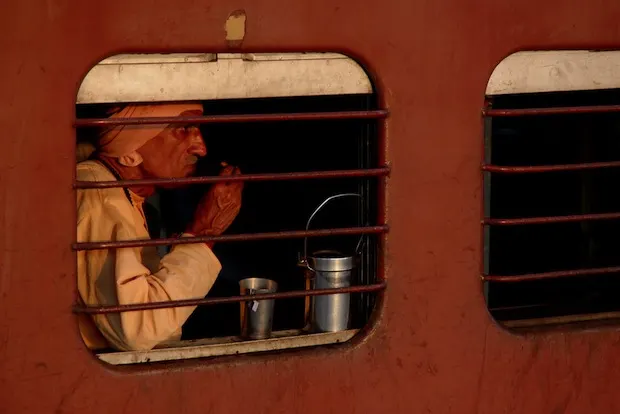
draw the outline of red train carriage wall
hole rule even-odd
[[[620,407],[616,396],[620,257],[616,234],[620,203],[615,191],[620,163],[620,85],[616,3],[533,4],[381,3],[309,3],[142,2],[88,4],[66,1],[27,4],[9,0],[3,7],[1,123],[5,128],[0,155],[1,219],[0,314],[0,412],[312,412],[615,413]]]

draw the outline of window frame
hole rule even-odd
[[[488,310],[489,298],[489,281],[507,281],[511,276],[501,276],[489,275],[490,249],[491,206],[492,190],[491,183],[494,174],[516,171],[512,166],[505,168],[496,165],[491,161],[492,122],[493,118],[563,114],[579,114],[613,112],[620,112],[620,105],[604,105],[502,109],[492,108],[492,101],[494,97],[514,96],[553,92],[562,93],[609,90],[620,90],[620,51],[560,50],[547,50],[543,51],[525,51],[517,52],[505,58],[496,66],[487,84],[484,107],[482,111],[484,141],[482,159],[483,200],[482,207],[482,240],[483,244],[481,274],[484,297]],[[547,317],[537,317],[514,320],[497,320],[489,314],[501,327],[512,330],[548,329],[552,327],[615,323],[620,321],[620,311],[570,314]],[[524,278],[530,277],[553,278],[570,275],[570,270],[523,275]],[[558,166],[568,170],[578,168],[576,164],[569,166]],[[587,168],[596,169],[596,165]]]
[[[122,67],[135,67],[150,70],[160,74],[165,73],[166,65],[171,65],[168,69],[198,63],[204,66],[228,60],[239,60],[242,64],[268,62],[260,72],[272,70],[274,63],[283,63],[282,70],[291,67],[291,62],[299,66],[310,61],[314,66],[331,67],[331,72],[323,70],[320,75],[333,74],[333,70],[348,70],[351,75],[348,82],[338,86],[338,82],[325,82],[329,85],[325,89],[332,95],[346,94],[365,94],[368,89],[372,90],[370,78],[359,65],[342,54],[256,54],[250,55],[230,54],[190,56],[184,55],[158,55],[154,56],[142,55],[133,59],[130,54],[106,59],[90,71],[85,80],[91,79],[89,88],[81,87],[76,104],[87,104],[116,102],[151,101],[143,98],[148,95],[148,87],[140,85],[141,92],[127,100],[127,95],[112,87],[113,93],[117,93],[117,98],[111,99],[109,94],[103,94],[100,99],[93,99],[94,84],[105,85],[104,78],[94,69],[104,67],[106,72],[113,66],[118,73],[126,72]],[[99,353],[94,353],[101,361],[116,365],[143,363],[275,351],[289,350],[348,342],[365,329],[349,329],[339,332],[307,332],[300,330],[274,331],[271,338],[264,340],[239,340],[239,337],[220,337],[178,341],[161,344],[149,351],[118,351]],[[386,225],[382,225],[383,229],[377,229],[367,234],[377,234],[377,281],[372,289],[350,290],[351,294],[369,292],[376,292],[379,296],[387,284],[382,275],[382,238],[388,230]],[[304,89],[275,90],[275,97],[289,96],[321,96],[306,86],[310,83],[306,80]],[[384,183],[379,184],[376,203],[379,209],[383,204],[380,199],[384,196],[383,187],[389,173],[389,167],[383,167],[385,173],[366,176],[370,178],[375,176]],[[184,90],[170,91],[160,101],[190,100]],[[387,111],[377,110],[368,118],[380,120],[387,116]],[[361,70],[366,82],[356,81],[350,82],[353,75]],[[265,97],[266,95],[246,91],[244,97]],[[82,127],[87,126],[89,120],[77,120],[75,126]],[[212,96],[204,91],[200,91],[200,100]],[[374,309],[367,309],[367,324],[371,323],[371,313]],[[80,312],[85,308],[75,305],[74,312]],[[382,132],[377,129],[374,135],[378,140]],[[381,151],[377,151],[378,161],[381,165]],[[384,216],[383,211],[378,211],[378,218]],[[368,192],[367,188],[359,188],[363,192]],[[366,197],[365,201],[369,203],[374,202]],[[195,93],[192,100],[197,100]],[[73,248],[79,247],[77,242]]]

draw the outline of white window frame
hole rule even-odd
[[[103,60],[87,73],[77,93],[77,104],[178,101],[279,97],[361,94],[369,94],[373,92],[371,81],[361,66],[345,55],[334,53],[295,53],[225,54],[171,54],[117,55]]]
[[[620,50],[545,50],[541,51],[522,51],[509,55],[498,64],[493,71],[487,84],[485,95],[490,97],[495,96],[514,94],[527,94],[551,92],[589,91],[594,90],[620,89]],[[502,321],[501,326],[509,328],[538,327],[568,323],[615,319],[620,318],[620,312],[613,312],[557,316],[518,320]],[[484,288],[485,301],[488,301],[488,291],[485,283]]]
[[[499,63],[492,73],[487,85],[486,96],[513,94],[611,89],[620,88],[620,51],[556,50],[554,51],[524,51],[515,53],[507,57]]]
[[[138,102],[161,102],[230,99],[316,96],[373,93],[372,83],[365,71],[359,64],[345,55],[334,53],[283,53],[225,54],[144,54],[118,55],[105,59],[92,68],[84,78],[77,95],[76,104],[100,104]],[[358,333],[359,328],[336,332],[314,333],[301,330],[274,331],[269,339],[259,340],[242,340],[237,336],[210,338],[163,343],[149,351],[130,351],[95,353],[97,358],[112,365],[122,365],[284,350],[347,342]]]

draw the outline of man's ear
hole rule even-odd
[[[139,165],[143,162],[143,158],[142,157],[137,151],[134,151],[130,153],[122,156],[118,158],[118,161],[121,165],[129,167],[135,167]]]

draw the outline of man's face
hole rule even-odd
[[[136,151],[144,158],[141,166],[146,178],[180,178],[187,177],[195,173],[198,157],[204,157],[207,153],[207,149],[198,127],[193,125],[172,124]],[[203,113],[198,110],[184,111],[180,116],[199,116]]]

